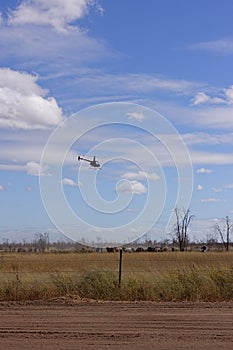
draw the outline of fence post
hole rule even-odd
[[[119,264],[119,289],[121,286],[121,282],[122,268],[122,257],[123,251],[121,247],[120,251]]]

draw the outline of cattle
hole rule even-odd
[[[154,247],[149,246],[147,249],[148,252],[155,252],[156,250],[156,248]]]
[[[113,253],[117,251],[117,248],[115,247],[106,247],[106,251],[109,253]]]
[[[145,249],[141,247],[137,247],[136,250],[136,252],[143,252],[144,250]]]
[[[207,248],[204,244],[201,248],[201,252],[206,252]]]
[[[123,251],[126,252],[132,253],[131,252],[133,251],[131,247],[123,247]]]

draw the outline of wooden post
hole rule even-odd
[[[121,286],[121,282],[122,268],[122,257],[123,251],[121,247],[120,251],[119,264],[119,289]]]

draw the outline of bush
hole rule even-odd
[[[113,274],[109,272],[99,271],[93,271],[84,273],[80,280],[78,284],[78,292],[79,296],[83,298],[100,299],[105,300],[116,299],[118,295],[118,283],[117,279]]]

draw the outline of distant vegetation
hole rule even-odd
[[[139,240],[131,243],[124,246],[123,249],[127,251],[136,251],[134,252],[143,251],[155,252],[168,251],[204,251],[208,250],[214,251],[233,250],[233,244],[230,240],[229,230],[228,229],[227,240],[224,239],[224,230],[218,226],[214,227],[215,232],[202,241],[193,241],[189,239],[187,232],[187,227],[186,218],[189,224],[191,216],[189,216],[189,211],[186,211],[184,217],[181,217],[181,225],[180,223],[174,226],[174,235],[171,235],[171,239],[161,239],[160,241],[152,240],[145,235]],[[71,241],[59,241],[51,242],[48,233],[37,233],[31,242],[23,241],[25,242],[13,242],[9,240],[6,240],[0,243],[0,252],[22,253],[67,252],[103,252],[107,250],[100,247],[90,247],[86,245]],[[118,250],[115,246],[110,246],[108,251],[114,251]],[[221,233],[221,237],[218,233],[219,230]],[[222,239],[219,242],[218,237]]]
[[[0,301],[63,298],[109,300],[142,300],[165,301],[212,301],[233,300],[233,251],[226,252],[164,252],[160,253],[148,252],[123,253],[122,276],[121,286],[119,287],[118,275],[119,253],[103,253],[89,252],[77,253],[72,252],[64,253],[9,253],[1,252],[0,257]]]

